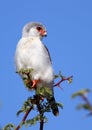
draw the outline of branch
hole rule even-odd
[[[78,96],[82,98],[82,100],[86,103],[81,104],[83,103],[81,103],[77,105],[77,109],[79,109],[79,110],[83,108],[84,109],[89,111],[89,115],[88,113],[87,116],[92,115],[92,105],[89,100],[87,96],[86,95],[91,91],[88,89],[85,89],[81,90],[77,92],[72,95],[72,98],[78,97]]]
[[[82,95],[82,99],[85,101],[88,106],[89,106],[90,110],[89,109],[90,113],[87,115],[92,115],[92,106],[88,98],[84,95]]]
[[[82,95],[82,99],[91,107],[92,107],[90,102],[86,96],[84,95]]]
[[[42,102],[41,97],[42,96],[36,95],[33,97],[35,98],[30,100],[33,105],[34,103],[37,107],[40,117],[40,130],[43,130],[44,120],[43,114],[44,116],[42,109],[43,111],[43,106],[41,106],[41,100]],[[24,124],[30,112],[33,108],[33,106],[31,106],[26,112],[21,122],[18,126],[17,126],[15,130],[19,130],[21,126],[21,123],[23,124],[23,122]]]
[[[61,80],[53,86],[56,87],[56,86],[60,87],[60,84],[64,81],[66,80],[70,82],[68,83],[71,83],[73,76],[65,77],[62,76]]]
[[[33,108],[32,105],[27,112],[25,114],[21,122],[25,122],[25,121],[28,116],[30,112]],[[20,123],[16,128],[15,130],[19,130],[20,128]]]
[[[38,121],[40,122],[40,126],[39,130],[43,130],[44,124],[46,121],[47,123],[47,118],[46,118],[44,113],[47,112],[51,112],[51,106],[49,102],[48,101],[46,102],[42,99],[47,97],[42,96],[46,94],[50,95],[52,94],[49,88],[45,87],[40,87],[32,89],[34,88],[30,86],[32,86],[32,78],[31,74],[33,70],[34,69],[28,69],[26,70],[21,70],[18,72],[16,73],[27,75],[25,76],[24,76],[23,80],[26,87],[31,90],[35,90],[36,91],[36,95],[31,96],[33,97],[28,98],[27,102],[26,100],[23,106],[17,113],[17,115],[18,115],[23,112],[25,113],[22,120],[21,121],[17,127],[15,125],[11,124],[6,125],[5,127],[6,129],[4,130],[7,130],[7,128],[14,128],[14,130],[19,130],[22,126],[23,125],[29,126],[33,125]],[[72,80],[73,76],[67,77],[67,78],[61,75],[61,73],[57,74],[59,75],[55,75],[55,79],[57,78],[61,78],[61,80],[57,83],[53,85],[54,87],[56,86],[60,87],[59,86],[62,82],[66,80],[70,83],[72,82]],[[31,111],[34,110],[35,107],[37,111],[38,109],[39,114],[33,118],[28,120],[27,119],[28,116]],[[56,105],[62,108],[62,104],[58,103],[56,103]]]
[[[45,121],[41,120],[40,125],[40,130],[43,130],[44,122]]]
[[[37,102],[36,102],[38,110],[40,114],[40,130],[43,130],[44,122],[43,115],[44,115],[42,111],[42,109],[40,103],[41,97],[37,96]]]

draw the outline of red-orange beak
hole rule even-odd
[[[47,32],[45,30],[41,29],[40,32],[41,36],[47,36]]]

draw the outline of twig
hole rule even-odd
[[[41,99],[38,95],[37,97],[37,101],[36,104],[37,102],[37,107],[40,114],[40,130],[43,130],[44,123],[43,114],[41,110],[42,109],[40,105],[40,99]]]
[[[32,105],[27,112],[25,114],[22,120],[22,122],[26,122],[25,121],[30,112],[33,108]],[[19,130],[20,128],[20,123],[16,128],[15,130]]]
[[[82,95],[82,99],[91,107],[92,107],[89,100],[88,99],[85,95]]]
[[[73,76],[68,77],[66,78],[67,77],[62,77],[62,78],[59,82],[54,85],[55,88],[57,86],[60,87],[60,85],[63,81],[68,80],[73,78]]]
[[[40,130],[43,130],[44,123],[43,119],[41,119],[40,124]],[[43,113],[42,116],[43,118]]]
[[[88,98],[84,95],[82,95],[82,98],[90,108],[90,111],[88,115],[86,116],[92,115],[92,106]]]

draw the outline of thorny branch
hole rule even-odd
[[[27,112],[25,114],[22,120],[23,123],[24,121],[25,123],[26,119],[33,108],[32,105]],[[20,123],[16,128],[15,130],[19,130],[20,128]]]
[[[37,98],[36,103],[39,113],[40,114],[42,118],[40,118],[40,130],[43,130],[44,123],[43,114],[41,110],[40,101],[39,95],[38,97],[35,98]],[[62,76],[60,81],[53,86],[56,87],[56,86],[60,87],[60,85],[63,81],[67,80],[68,81],[72,79],[73,77],[74,76],[66,77]],[[25,114],[22,120],[22,122],[25,122],[29,114],[33,108],[32,105]],[[20,128],[20,123],[16,128],[15,130],[19,130]],[[85,100],[86,100],[86,99],[85,98]]]
[[[6,125],[6,128],[11,128],[10,127],[14,128],[14,130],[18,130],[22,127],[21,126],[27,123],[28,124],[27,120],[28,122],[29,120],[28,121],[27,118],[28,116],[31,111],[34,110],[34,105],[36,105],[36,107],[39,113],[39,118],[35,118],[38,120],[36,121],[40,121],[40,126],[39,130],[43,130],[44,125],[45,121],[44,118],[45,120],[44,113],[44,112],[48,111],[47,112],[49,111],[47,110],[44,111],[44,106],[45,105],[41,104],[43,100],[43,97],[38,95],[34,95],[33,97],[35,97],[30,99],[32,100],[29,100],[29,104],[28,105],[29,105],[29,109],[25,110],[27,109],[22,109],[19,111],[17,112],[19,112],[18,116],[21,112],[25,112],[25,113],[22,120],[18,126],[16,128],[14,125],[10,124]],[[28,75],[34,70],[32,69],[28,70],[30,69],[26,70],[22,70],[19,72],[16,73],[21,73],[26,75],[27,77],[28,78],[23,78],[23,80],[25,84],[25,86],[29,89],[33,89],[29,87],[32,85],[31,79],[31,75]],[[57,86],[60,87],[60,85],[63,81],[67,80],[70,84],[72,81],[73,76],[67,77],[65,77],[60,74],[56,76],[58,77],[56,78],[60,77],[62,79],[57,83],[52,86],[55,87]],[[61,104],[58,103],[58,106],[61,107]],[[49,109],[51,107],[47,106],[45,106]],[[32,122],[28,123],[31,124],[31,123]],[[31,107],[30,105],[31,102]],[[27,106],[27,104],[25,105]],[[4,129],[6,130],[8,129]]]
[[[62,76],[61,80],[53,86],[56,87],[56,86],[60,87],[60,85],[63,81],[68,80],[66,81],[72,80],[73,76],[65,77]]]
[[[91,104],[87,97],[84,95],[82,95],[82,99],[90,106],[91,106]]]
[[[30,101],[30,102],[34,104],[36,104],[38,111],[40,115],[40,130],[43,130],[44,121],[43,117],[44,113],[43,115],[41,104],[40,105],[41,97],[39,95],[35,95],[33,100],[32,98]],[[21,123],[25,123],[26,120],[29,114],[33,108],[33,106],[31,106],[27,111],[24,116],[21,122],[16,128],[15,130],[19,130],[21,126]]]

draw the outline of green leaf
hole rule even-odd
[[[50,88],[43,86],[44,87],[39,87],[36,89],[36,93],[37,95],[41,95],[45,97],[45,96],[49,95],[48,96],[52,95],[52,92]]]
[[[68,81],[69,84],[71,84],[73,80],[73,78],[69,78]]]
[[[61,107],[59,108],[63,109],[63,104],[61,103],[56,103],[58,107]]]
[[[27,99],[24,103],[22,107],[16,114],[18,117],[23,111],[23,113],[27,112],[30,108],[31,106],[34,110],[34,103],[36,102],[32,102],[30,101],[34,99],[31,97]]]
[[[74,98],[78,96],[82,96],[90,92],[90,90],[88,89],[84,89],[82,90],[81,90],[73,94],[72,93],[72,98]]]
[[[28,74],[32,73],[34,69],[32,68],[28,69],[30,68],[26,69],[22,69],[19,71],[15,73],[24,74]]]
[[[59,78],[59,75],[54,75],[54,79]]]
[[[24,123],[25,127],[32,126],[32,125],[36,125],[37,121],[40,121],[40,115],[37,115],[37,116],[31,119],[25,121]]]
[[[21,112],[22,114],[23,110],[22,109],[20,110],[15,114],[18,116],[20,115]]]
[[[34,70],[35,69],[31,68],[29,69],[21,69],[21,70],[16,73],[18,73],[23,76],[22,77],[22,78],[24,82],[25,87],[27,87],[27,89],[33,90],[32,85],[32,74]]]
[[[55,74],[54,77],[54,79],[59,78],[60,78],[64,77],[61,72],[60,70],[59,73],[60,74]]]
[[[81,109],[91,110],[92,109],[90,105],[86,104],[79,104],[76,108],[80,110]]]
[[[4,128],[3,130],[15,130],[16,126],[15,128],[15,125],[11,124],[7,124]]]

